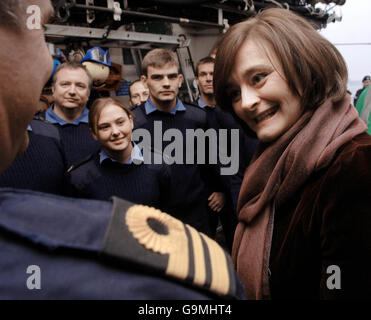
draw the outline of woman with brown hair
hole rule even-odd
[[[239,223],[235,234],[232,255],[235,266],[250,299],[289,298],[321,298],[325,299],[370,297],[371,225],[371,138],[365,132],[366,128],[350,102],[350,96],[346,93],[347,69],[344,60],[336,48],[319,34],[306,20],[287,10],[274,8],[262,11],[254,17],[230,28],[219,45],[214,74],[214,89],[218,106],[234,111],[258,137],[260,144],[245,174],[238,201],[238,215]]]
[[[72,196],[103,200],[109,200],[113,195],[136,203],[155,207],[170,213],[169,205],[171,201],[169,197],[171,185],[170,171],[166,165],[148,164],[144,162],[144,156],[138,146],[132,141],[133,115],[129,108],[120,101],[110,98],[98,98],[91,106],[89,114],[89,127],[93,138],[101,144],[101,150],[69,169],[69,178],[73,192]]]

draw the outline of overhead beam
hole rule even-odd
[[[107,33],[106,29],[82,27],[48,24],[46,26],[45,36],[49,38],[52,37],[68,37],[88,39],[112,41],[126,41],[138,43],[147,43],[177,47],[183,47],[188,45],[188,42],[184,40],[184,37],[180,36],[172,36],[159,34],[155,34],[118,30],[112,30]]]

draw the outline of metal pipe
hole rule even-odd
[[[154,19],[158,19],[165,20],[171,22],[178,23],[182,23],[190,25],[209,27],[223,29],[224,25],[217,24],[184,18],[178,18],[160,15],[155,14],[145,13],[128,10],[121,10],[121,15],[128,15],[140,17],[145,17]],[[92,6],[77,4],[76,3],[73,7],[90,10],[104,11],[105,12],[116,13],[115,9],[96,6]]]
[[[176,52],[178,59],[179,63],[180,61],[180,67],[182,75],[183,73],[184,79],[188,93],[189,97],[191,102],[195,101],[194,100],[193,96],[192,91],[189,85],[185,72],[184,60],[183,60],[180,51],[179,53],[179,49],[177,49]]]

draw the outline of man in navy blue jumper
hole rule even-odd
[[[154,49],[147,53],[142,62],[142,80],[149,90],[150,96],[145,103],[133,108],[134,118],[134,129],[142,128],[148,130],[152,135],[151,146],[156,149],[160,147],[160,151],[165,153],[167,146],[175,141],[162,141],[162,146],[157,146],[154,142],[155,123],[161,125],[163,131],[175,129],[182,134],[183,152],[181,159],[184,163],[173,163],[171,167],[175,188],[170,198],[177,202],[168,206],[175,208],[168,212],[186,223],[207,234],[213,236],[215,232],[211,223],[211,218],[208,208],[208,193],[206,176],[214,174],[207,165],[200,166],[196,163],[190,164],[186,160],[188,150],[186,144],[186,130],[191,129],[200,129],[207,130],[210,126],[206,112],[199,106],[183,103],[177,96],[184,77],[179,72],[179,63],[175,53],[167,49]],[[194,150],[195,154],[197,158],[196,150]]]
[[[35,117],[27,128],[29,139],[29,145],[26,151],[21,155],[19,155],[8,169],[0,174],[0,187],[10,187],[52,193],[62,195],[66,195],[66,180],[65,173],[67,169],[65,159],[63,146],[60,140],[59,130],[53,125]]]
[[[237,224],[237,215],[235,210],[244,172],[254,152],[257,145],[257,140],[247,136],[231,114],[223,111],[220,107],[216,105],[213,84],[213,80],[215,61],[213,57],[208,56],[199,60],[196,66],[195,79],[199,89],[200,94],[197,103],[200,107],[207,111],[211,126],[216,129],[227,129],[227,134],[230,134],[231,129],[238,129],[239,133],[239,138],[236,142],[231,139],[226,139],[231,144],[226,146],[224,152],[231,153],[232,144],[238,142],[238,153],[231,155],[239,158],[239,171],[235,174],[220,177],[224,183],[224,192],[220,192],[221,188],[215,190],[215,186],[218,186],[217,180],[211,184],[214,189],[211,198],[214,203],[219,201],[225,204],[220,211],[220,218],[224,233],[227,246],[231,251],[234,236],[234,232]]]
[[[215,61],[212,57],[205,57],[199,61],[196,67],[196,75],[195,79],[200,91],[200,95],[197,101],[198,105],[206,110],[210,119],[209,121],[211,125],[214,129],[218,129],[217,123],[214,123],[213,118],[216,109],[216,105],[215,98],[213,92],[213,73]],[[213,183],[212,184],[214,192],[212,192],[209,198],[209,206],[211,210],[219,212],[224,208],[226,197],[225,193],[219,190],[215,189],[217,182]]]
[[[79,63],[63,63],[56,71],[53,77],[52,89],[54,102],[47,111],[42,114],[46,120],[56,125],[60,131],[61,139],[64,145],[66,156],[68,166],[77,163],[99,149],[99,143],[92,138],[88,126],[88,115],[89,111],[86,107],[89,97],[92,84],[92,78],[84,66]]]
[[[243,297],[243,290],[232,267],[231,259],[215,242],[168,215],[152,208],[139,206],[118,198],[109,202],[68,198],[39,192],[0,188],[0,299],[207,299],[215,297],[228,298]],[[18,155],[25,151],[28,145],[27,128],[38,108],[41,91],[52,71],[52,60],[45,42],[42,25],[47,23],[54,10],[49,0],[1,0],[0,8],[0,78],[7,80],[0,82],[0,143],[2,150],[0,161],[0,172],[4,172]],[[36,21],[29,12],[35,12],[36,5],[41,11],[41,24],[35,28],[29,27],[29,21]]]

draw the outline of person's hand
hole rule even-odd
[[[209,206],[213,211],[220,212],[223,208],[225,204],[225,197],[224,193],[220,192],[214,192],[209,196],[208,201],[209,199]]]

